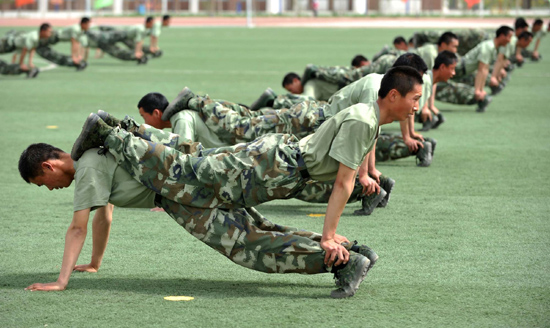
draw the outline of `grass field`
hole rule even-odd
[[[281,77],[290,70],[301,72],[306,64],[347,65],[356,53],[371,56],[396,35],[411,36],[412,30],[338,29],[244,29],[174,28],[164,31],[160,41],[166,55],[143,66],[107,58],[92,60],[84,73],[60,67],[40,74],[37,79],[0,76],[2,157],[0,224],[0,327],[134,327],[138,326],[239,327],[549,327],[550,321],[550,114],[549,109],[550,41],[543,38],[541,53],[546,57],[539,63],[529,63],[513,72],[511,81],[484,114],[476,114],[473,106],[456,106],[438,103],[448,121],[438,129],[425,134],[439,140],[433,164],[428,168],[416,168],[414,158],[378,164],[377,168],[397,181],[389,207],[375,211],[370,217],[351,216],[358,204],[348,205],[341,220],[338,233],[371,245],[381,257],[353,299],[331,300],[329,294],[334,285],[330,275],[268,275],[238,267],[188,234],[165,214],[133,209],[115,209],[110,242],[99,273],[74,273],[66,291],[45,293],[23,291],[31,283],[55,281],[60,270],[65,232],[72,218],[72,188],[52,192],[23,182],[17,170],[18,155],[32,142],[47,142],[69,151],[88,113],[102,109],[121,117],[129,113],[140,120],[136,105],[142,95],[155,90],[171,99],[186,85],[196,92],[206,92],[212,96],[250,104],[268,85],[282,93]],[[263,204],[257,210],[278,223],[321,232],[323,219],[307,216],[312,213],[324,213],[325,206],[290,200]],[[79,263],[88,263],[91,252],[91,227]],[[162,299],[169,295],[194,296],[191,302],[170,302]],[[399,130],[396,123],[385,130]],[[67,52],[69,47],[57,46]]]

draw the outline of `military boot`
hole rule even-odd
[[[478,101],[478,107],[476,110],[476,112],[480,113],[485,112],[487,108],[492,101],[492,97],[487,95],[486,95],[484,99],[480,101]]]
[[[369,247],[365,245],[358,245],[358,241],[354,241],[354,243],[351,247],[351,250],[364,256],[368,258],[370,262],[369,266],[367,271],[371,269],[375,264],[377,261],[379,257],[376,252]]]
[[[250,110],[255,111],[268,106],[269,101],[273,102],[276,98],[277,96],[271,88],[267,88],[256,101],[253,102],[250,107]]]
[[[72,148],[71,153],[71,157],[75,162],[89,149],[103,146],[106,138],[113,128],[108,125],[95,113],[91,113],[86,120],[83,126],[81,133],[75,142]]]
[[[393,188],[395,184],[394,180],[388,177],[382,176],[380,176],[380,187],[386,192],[386,196],[377,204],[377,207],[382,207],[380,208],[386,207],[390,199],[390,196]]]
[[[120,126],[121,122],[122,121],[118,119],[106,112],[102,110],[98,110],[97,115],[108,125],[112,127]]]
[[[354,252],[350,252],[350,258],[347,264],[341,268],[337,270],[334,274],[335,283],[338,288],[331,292],[331,298],[344,298],[353,296],[359,287],[359,286],[365,277],[369,268],[370,262],[368,258],[360,254]]]
[[[381,201],[385,198],[387,194],[385,190],[381,187],[379,194],[373,193],[372,194],[367,196],[363,196],[361,199],[362,207],[360,210],[356,210],[353,215],[362,216],[366,216],[370,215]]]
[[[164,111],[162,116],[162,120],[167,121],[175,114],[185,109],[189,109],[188,103],[190,99],[196,96],[188,87],[185,87],[167,107]]]
[[[430,166],[431,163],[433,158],[432,155],[432,144],[426,141],[422,143],[424,147],[419,150],[416,155],[417,161],[417,166],[422,167],[426,167]]]

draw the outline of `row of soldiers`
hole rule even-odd
[[[163,54],[159,47],[158,41],[162,28],[170,25],[170,16],[165,14],[159,22],[152,16],[146,18],[144,23],[120,28],[109,26],[102,26],[92,27],[90,18],[84,16],[78,24],[73,25],[54,31],[50,23],[42,23],[37,31],[24,32],[10,31],[0,39],[0,54],[7,53],[13,53],[11,65],[0,59],[0,75],[14,75],[25,74],[30,78],[36,77],[40,70],[34,66],[33,59],[35,53],[56,65],[66,67],[75,67],[77,71],[83,71],[87,66],[90,47],[96,49],[96,57],[100,58],[103,52],[117,59],[127,61],[135,61],[139,64],[146,64],[149,58],[157,58]],[[71,42],[71,55],[66,55],[57,51],[52,47],[59,42]],[[143,41],[150,36],[150,44],[146,45]]]
[[[419,53],[386,54],[379,57],[393,56],[392,66],[380,73],[367,71],[368,67],[381,67],[375,63],[356,68],[307,66],[302,78],[296,74],[284,77],[283,85],[292,93],[277,96],[268,88],[254,103],[247,105],[195,93],[186,87],[170,102],[160,93],[148,93],[140,99],[136,107],[146,123],[142,125],[128,116],[122,120],[102,111],[89,115],[70,153],[46,144],[32,144],[21,154],[18,171],[26,182],[54,189],[65,188],[75,181],[74,216],[68,231],[61,272],[56,282],[31,284],[27,290],[65,290],[72,270],[94,272],[99,269],[108,237],[108,228],[94,230],[94,250],[90,264],[75,265],[84,241],[90,211],[97,209],[93,224],[110,227],[113,205],[123,207],[160,207],[188,232],[238,265],[265,273],[335,274],[336,288],[330,295],[336,299],[353,296],[378,259],[376,252],[368,246],[335,233],[346,203],[361,201],[361,208],[354,214],[369,215],[374,209],[387,207],[395,182],[376,169],[376,161],[391,159],[395,155],[416,155],[420,166],[430,166],[437,142],[414,132],[414,117],[431,96],[436,84],[445,83],[458,74],[473,74],[483,90],[491,64],[499,71],[497,81],[501,83],[503,71],[497,63],[501,47],[507,47],[515,30],[501,25],[490,39],[482,41],[462,57],[457,56],[458,36],[449,30],[438,37],[437,52],[430,67]],[[272,223],[253,207],[275,199],[289,199],[328,204],[322,235]],[[404,140],[413,141],[416,151],[395,148],[396,141],[386,142],[379,126],[400,121]],[[329,85],[336,90],[325,102],[305,93],[312,84],[313,95],[317,95],[318,85]]]

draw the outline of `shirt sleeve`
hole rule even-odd
[[[156,22],[153,26],[152,28],[151,35],[155,37],[159,37],[161,33],[161,26],[162,26],[160,22]]]
[[[75,186],[73,203],[75,212],[81,210],[89,208],[93,210],[108,204],[112,185],[112,177],[107,173],[91,167],[86,167],[77,170],[75,177]]]
[[[363,161],[365,156],[368,152],[368,146],[375,137],[376,127],[372,127],[363,122],[355,120],[348,120],[343,123],[334,139],[330,149],[329,156],[340,163],[354,170],[358,168]]]
[[[477,59],[478,59],[478,62],[481,62],[485,64],[490,65],[491,63],[491,49],[488,47],[483,47],[480,52]]]

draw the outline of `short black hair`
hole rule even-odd
[[[297,79],[301,81],[301,77],[297,74],[293,72],[289,72],[291,73],[286,74],[283,79],[282,84],[283,88],[287,85],[292,83],[294,79]]]
[[[362,61],[368,61],[368,60],[365,56],[361,55],[356,55],[352,60],[351,65],[354,67],[358,67]]]
[[[504,25],[500,27],[496,30],[496,37],[499,37],[501,35],[507,35],[514,30],[511,27]]]
[[[88,17],[82,17],[80,23],[81,24],[85,24],[89,22],[90,22],[90,18]]]
[[[450,51],[444,50],[439,53],[434,62],[434,66],[433,69],[437,69],[442,65],[449,66],[458,61],[458,58],[456,54]]]
[[[529,26],[525,19],[521,17],[518,17],[515,21],[514,25],[515,29],[525,28]]]
[[[399,36],[397,37],[393,40],[393,43],[394,45],[403,43],[407,43],[407,41],[403,38],[405,37]]]
[[[534,26],[537,25],[543,25],[543,20],[539,18],[535,19],[535,20],[533,24]]]
[[[455,39],[458,40],[458,36],[454,33],[449,31],[445,32],[439,37],[439,38],[436,45],[441,46],[442,43],[449,44]]]
[[[396,66],[398,67],[393,67],[386,73],[382,79],[379,90],[378,95],[381,98],[385,98],[392,89],[396,89],[403,97],[407,95],[413,89],[416,84],[423,85],[422,75],[415,69],[411,67],[403,66]]]
[[[138,109],[142,108],[147,113],[152,114],[155,109],[159,109],[163,113],[169,103],[165,96],[160,93],[153,92],[147,94],[140,99],[137,106]]]
[[[37,143],[29,145],[22,153],[20,157],[18,166],[21,177],[28,183],[30,183],[30,179],[32,179],[43,174],[43,170],[41,166],[42,163],[50,159],[59,159],[61,154],[65,152],[51,145],[44,143]]]
[[[40,32],[48,30],[50,27],[51,29],[51,24],[47,23],[43,23],[42,25],[41,23],[39,30]]]
[[[162,18],[163,21],[170,19],[172,17],[169,15],[163,15]]]
[[[149,23],[154,20],[154,17],[152,16],[148,16],[145,21],[146,24]]]
[[[526,40],[533,37],[533,34],[531,32],[527,31],[523,31],[518,37],[518,39],[524,39]]]
[[[411,44],[415,43],[414,42],[414,37],[415,36],[411,37],[408,39],[408,43]]]
[[[419,55],[412,53],[405,53],[397,58],[392,67],[403,66],[413,67],[415,69],[422,74],[426,73],[428,70],[428,68],[425,62]]]

